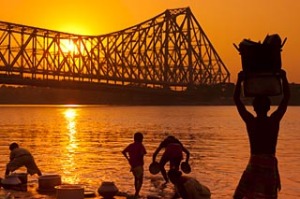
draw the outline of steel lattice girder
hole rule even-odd
[[[167,10],[153,18],[132,27],[116,32],[104,35],[95,36],[79,35],[66,33],[22,25],[5,22],[0,22],[0,75],[14,75],[23,78],[50,80],[67,80],[81,82],[88,82],[123,85],[128,85],[142,87],[165,88],[172,89],[178,87],[185,89],[189,87],[195,87],[203,85],[211,85],[230,82],[229,72],[189,8]]]

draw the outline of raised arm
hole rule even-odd
[[[272,115],[272,116],[277,118],[278,120],[282,120],[281,119],[285,113],[287,109],[288,104],[290,97],[290,90],[288,81],[286,76],[286,72],[283,70],[280,71],[280,76],[282,81],[282,85],[283,97],[277,109]]]
[[[236,86],[234,92],[234,101],[238,110],[239,113],[243,120],[245,121],[249,118],[254,116],[249,112],[247,110],[245,106],[242,102],[240,98],[241,92],[242,81],[244,80],[245,76],[244,72],[242,70],[240,73],[239,71],[238,78],[236,84]]]

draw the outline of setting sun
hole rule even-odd
[[[83,46],[81,44],[75,43],[75,40],[71,39],[61,39],[60,41],[60,45],[61,49],[64,53],[76,55],[83,51]]]
[[[65,118],[70,121],[70,120],[74,120],[74,119],[76,116],[77,115],[76,110],[72,109],[68,109],[64,111]]]

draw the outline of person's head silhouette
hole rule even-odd
[[[270,100],[268,96],[256,96],[253,100],[253,105],[252,103],[255,112],[258,114],[265,114],[270,110],[270,106],[271,104]]]

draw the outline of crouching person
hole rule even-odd
[[[168,176],[171,182],[174,184],[176,192],[175,199],[178,195],[183,199],[209,199],[211,198],[211,194],[209,188],[202,184],[194,178],[186,176],[182,176],[182,172],[174,169],[172,169],[168,172]]]
[[[27,169],[27,173],[29,173],[31,175],[37,174],[37,175],[41,176],[42,174],[38,167],[37,166],[33,157],[31,153],[26,149],[19,147],[19,145],[18,144],[14,142],[15,143],[10,144],[9,148],[11,152],[10,153],[10,160],[6,167],[5,177],[6,176],[10,174],[10,172],[13,172],[19,168],[23,166],[25,166]]]

